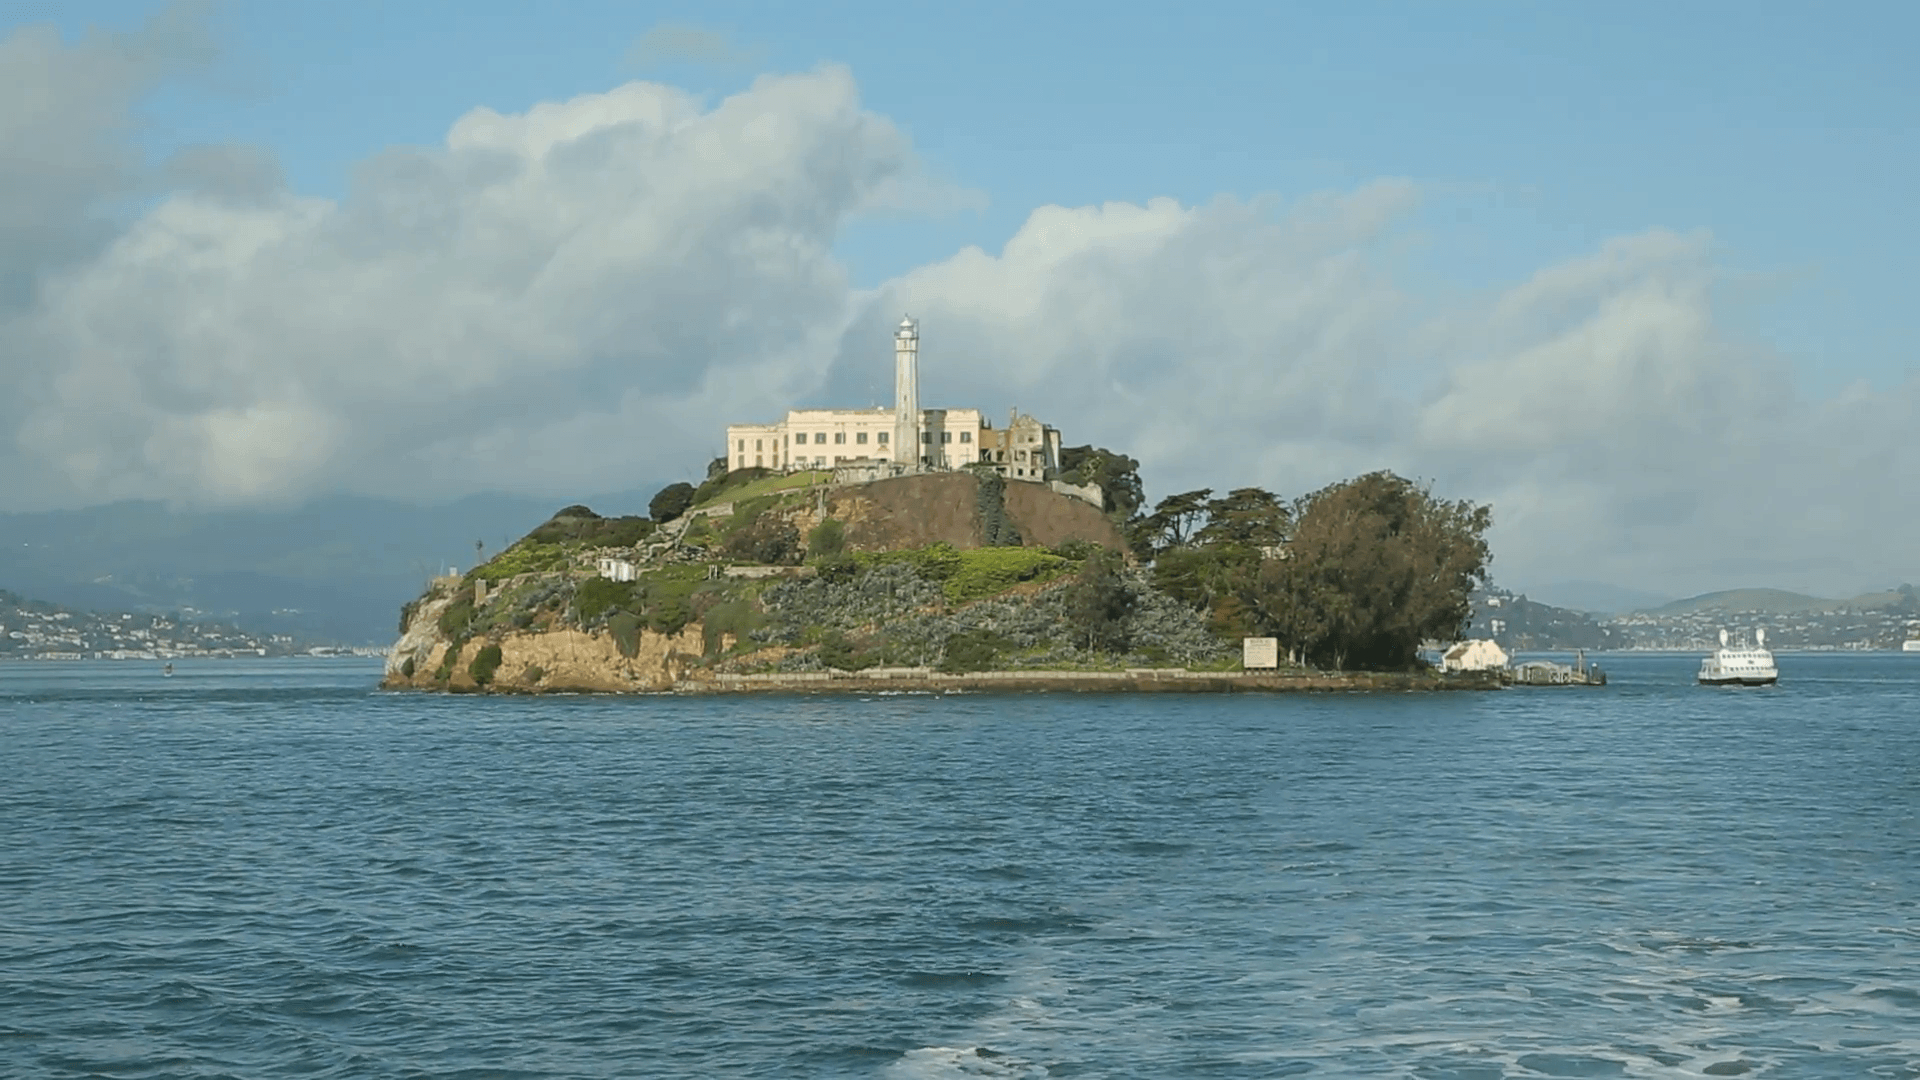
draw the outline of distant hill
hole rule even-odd
[[[1714,611],[1735,612],[1756,612],[1770,614],[1795,614],[1833,611],[1845,603],[1783,590],[1764,588],[1748,588],[1714,592],[1679,600],[1651,610],[1651,614],[1672,615]]]
[[[1671,594],[1664,595],[1589,581],[1565,581],[1516,590],[1541,603],[1567,609],[1595,614],[1616,614],[1652,609],[1668,602]]]
[[[293,509],[177,510],[156,502],[132,501],[68,511],[0,514],[0,587],[79,610],[174,613],[225,621],[252,632],[291,634],[304,640],[348,644],[385,643],[394,634],[394,614],[439,568],[472,566],[477,539],[491,555],[569,502],[585,501],[610,513],[644,513],[654,487],[583,499],[564,492],[548,497],[478,495],[435,506],[353,496],[332,496]]]
[[[1846,599],[1826,599],[1783,590],[1761,588],[1739,589],[1714,592],[1678,601],[1647,611],[1656,615],[1680,615],[1704,612],[1752,612],[1777,615],[1830,613],[1845,609],[1855,611],[1904,608],[1914,606],[1913,586],[1904,585],[1898,589],[1866,594]]]

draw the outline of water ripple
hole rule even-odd
[[[1789,679],[1772,693],[1716,694],[1689,686],[1687,658],[1618,658],[1607,689],[1440,696],[757,699],[441,699],[371,693],[372,670],[349,662],[186,664],[174,680],[112,664],[0,667],[8,778],[0,805],[0,1074],[55,1077],[1100,1076],[1702,1077],[1920,1077],[1920,664],[1908,657],[1786,657]]]

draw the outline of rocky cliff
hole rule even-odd
[[[896,668],[954,673],[987,670],[1118,670],[1126,665],[1224,665],[1230,653],[1194,612],[1154,591],[1144,575],[1120,567],[1120,532],[1095,507],[1037,484],[1005,484],[964,474],[935,474],[836,487],[796,486],[793,478],[768,477],[711,498],[658,530],[640,518],[609,519],[572,506],[464,577],[439,579],[403,613],[401,633],[388,658],[385,686],[450,691],[661,691],[743,678]],[[1113,624],[1097,641],[1084,630],[1088,610]],[[1089,589],[1102,589],[1101,606],[1088,607]]]

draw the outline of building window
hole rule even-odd
[[[737,443],[737,451],[745,451],[745,439],[740,439]]]
[[[863,431],[856,433],[856,443],[864,445],[868,443],[868,433]]]
[[[754,449],[757,451],[763,451],[763,439],[756,439]]]
[[[930,445],[932,441],[932,433],[923,431],[921,433],[921,442],[925,445]]]
[[[941,431],[941,442],[944,444],[948,444],[952,442],[952,437],[953,433],[949,431]]]
[[[972,433],[969,431],[962,431],[960,434],[960,442],[965,443],[970,443],[972,440]]]
[[[885,445],[889,444],[890,433],[882,431],[876,434],[876,439],[878,444]]]
[[[764,466],[763,455],[759,454],[755,454],[755,466],[760,467]]]
[[[825,456],[816,456],[813,463],[817,466],[824,466],[826,462]]]
[[[745,459],[742,455],[738,460],[737,468],[745,468]]]
[[[844,445],[846,441],[846,433],[843,431],[834,433],[834,443],[840,445]]]
[[[980,452],[980,461],[985,462],[989,462],[992,460],[992,456],[991,452],[983,448]]]
[[[815,444],[823,444],[826,442],[827,436],[825,432],[815,432],[813,440]]]

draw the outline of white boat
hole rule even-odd
[[[1904,640],[1902,647],[1902,652],[1913,653],[1920,653],[1920,638]]]
[[[1765,648],[1765,629],[1756,630],[1755,645],[1729,646],[1729,634],[1723,628],[1720,632],[1720,648],[1702,661],[1698,676],[1698,683],[1706,685],[1738,685],[1749,686],[1770,685],[1777,682],[1778,673],[1773,654]]]

